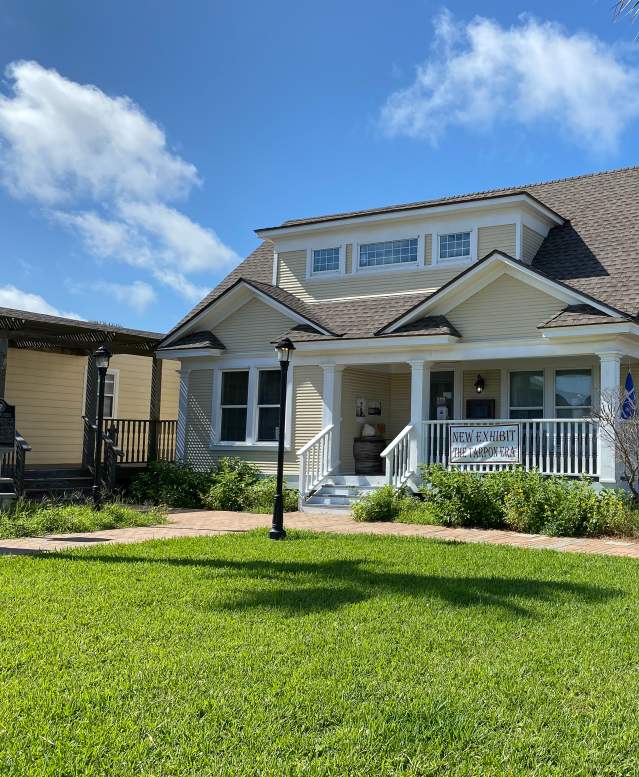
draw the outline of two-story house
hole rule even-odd
[[[617,391],[639,356],[639,167],[520,187],[296,220],[256,230],[263,243],[166,335],[157,354],[182,362],[177,455],[198,466],[208,466],[221,456],[238,455],[272,474],[276,462],[279,374],[273,343],[286,335],[294,342],[285,436],[287,477],[298,480],[306,504],[341,501],[317,498],[334,486],[374,485],[382,480],[357,477],[357,440],[373,430],[387,481],[398,484],[412,481],[420,464],[437,462],[450,466],[450,423],[468,418],[483,426],[507,419],[519,428],[519,463],[549,474],[584,474],[609,485],[619,481],[614,449],[590,417],[602,398]],[[484,470],[502,466],[498,462],[461,467]]]

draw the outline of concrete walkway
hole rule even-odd
[[[558,538],[494,530],[451,528],[390,523],[357,523],[346,515],[318,513],[290,513],[285,516],[286,527],[326,532],[424,537],[475,543],[485,543],[537,549],[547,549],[570,552],[639,558],[639,541],[615,539]],[[228,512],[192,511],[174,511],[169,517],[169,524],[163,526],[117,529],[74,535],[54,535],[43,537],[0,540],[0,554],[24,554],[46,552],[100,544],[133,543],[154,539],[205,536],[234,532],[243,532],[260,527],[270,527],[270,516]]]

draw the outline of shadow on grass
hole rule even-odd
[[[424,599],[437,599],[457,607],[494,606],[521,617],[535,617],[535,613],[525,605],[537,602],[548,602],[558,605],[575,602],[588,603],[604,602],[623,593],[617,589],[567,581],[556,581],[524,577],[435,575],[389,571],[380,565],[365,559],[335,560],[315,563],[294,561],[242,560],[203,558],[161,558],[109,555],[76,555],[57,553],[41,558],[55,561],[60,559],[84,562],[154,564],[180,567],[205,568],[219,572],[218,578],[226,577],[230,580],[254,581],[257,585],[251,590],[246,590],[246,583],[241,584],[222,608],[234,611],[263,607],[275,607],[293,614],[334,610],[346,605],[389,594]]]

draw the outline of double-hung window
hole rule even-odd
[[[104,418],[111,419],[115,417],[116,410],[117,390],[117,373],[114,371],[108,370],[105,376],[104,397]],[[99,385],[95,390],[99,393]]]
[[[555,374],[555,409],[557,418],[580,418],[589,417],[592,412],[592,374],[590,369],[574,369],[570,370],[557,370]]]
[[[230,370],[221,372],[220,416],[217,438],[221,445],[229,443],[274,443],[278,441],[279,429],[280,378],[281,373],[279,369],[257,369],[253,373],[249,370]]]
[[[312,255],[312,274],[318,274],[332,272],[338,272],[340,269],[340,247],[332,247],[313,250]]]
[[[404,239],[364,244],[360,244],[359,249],[359,268],[365,268],[400,264],[417,263],[418,242],[417,238]]]
[[[543,418],[544,412],[544,371],[518,371],[510,373],[510,419],[522,419]]]
[[[278,440],[279,432],[279,411],[281,371],[277,370],[260,370],[258,382],[257,413],[257,442],[274,442]]]
[[[222,372],[220,441],[225,442],[242,442],[246,441],[247,424],[249,374],[248,370]]]
[[[471,235],[470,231],[457,232],[439,235],[439,259],[443,261],[461,259],[470,259],[471,255]]]

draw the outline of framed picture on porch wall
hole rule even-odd
[[[368,400],[367,404],[368,414],[370,416],[381,416],[382,412],[381,405],[381,400]]]
[[[356,418],[365,418],[367,414],[367,400],[363,398],[356,398]]]

